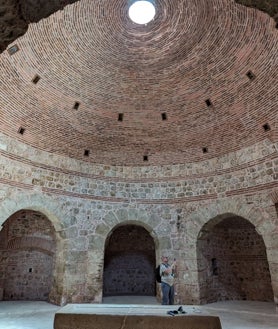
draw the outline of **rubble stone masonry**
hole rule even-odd
[[[248,262],[255,262],[265,253],[264,263],[256,273],[263,277],[268,287],[268,294],[257,298],[264,300],[274,298],[277,302],[278,274],[277,215],[275,206],[278,202],[277,181],[278,168],[277,145],[265,140],[249,148],[208,161],[173,166],[149,167],[119,167],[94,165],[37,150],[1,135],[0,180],[0,221],[4,224],[1,234],[6,236],[1,240],[1,280],[4,290],[4,298],[24,296],[23,283],[34,274],[25,274],[23,281],[18,276],[18,290],[12,293],[11,286],[4,283],[4,278],[8,276],[7,271],[21,272],[23,268],[32,267],[24,260],[32,249],[32,260],[42,271],[48,263],[48,270],[54,264],[47,282],[42,275],[38,286],[47,286],[49,296],[44,289],[38,296],[42,299],[49,298],[53,303],[62,304],[69,302],[101,302],[103,291],[104,256],[108,239],[113,230],[124,225],[136,225],[145,229],[153,240],[155,248],[155,258],[152,266],[159,262],[162,253],[167,252],[178,259],[177,298],[178,303],[197,303],[204,302],[204,296],[208,302],[212,300],[211,288],[207,287],[204,295],[204,283],[201,279],[202,266],[198,259],[202,259],[203,250],[200,243],[204,224],[213,236],[215,225],[225,219],[230,223],[227,227],[231,229],[234,217],[250,222],[254,228],[240,230],[227,244],[227,251],[230,244],[238,238],[244,244],[245,232],[250,231],[247,235],[257,247],[257,256],[245,254]],[[238,289],[243,289],[244,293],[235,296],[256,298],[256,290],[244,281],[235,280]],[[237,257],[238,261],[233,261],[233,273],[242,273],[241,244],[232,258]],[[14,226],[12,220],[18,211],[24,211],[28,219],[24,226]],[[234,294],[228,294],[224,284],[216,287],[222,287],[215,298],[233,298]],[[5,259],[7,252],[11,252],[10,259],[15,263],[6,267]],[[38,216],[40,225],[30,222],[34,217],[33,212]],[[217,243],[217,237],[214,244],[218,249],[218,258],[222,243]],[[250,241],[246,241],[246,248],[251,248]],[[7,247],[17,244],[22,248]],[[245,271],[246,278],[253,275]],[[10,227],[8,234],[4,227]],[[238,286],[242,281],[245,287]],[[48,227],[46,236],[44,226]],[[53,244],[48,243],[50,236]]]

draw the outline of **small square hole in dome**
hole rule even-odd
[[[17,44],[16,44],[12,46],[10,47],[9,47],[7,51],[8,51],[9,55],[13,55],[14,54],[18,51],[19,51],[19,48]]]

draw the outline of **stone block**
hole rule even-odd
[[[114,305],[114,307],[102,305],[76,304],[69,304],[62,308],[55,314],[54,323],[54,329],[117,329],[121,328],[130,329],[153,329],[157,328],[162,329],[222,329],[220,320],[217,316],[201,315],[184,314],[173,316],[167,314],[168,309],[162,306],[151,307],[151,305],[145,305],[141,307],[135,306],[134,307]]]

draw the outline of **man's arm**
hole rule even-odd
[[[168,275],[172,274],[173,270],[174,271],[176,264],[176,260],[174,260],[173,264],[171,266],[167,267],[163,264],[161,266],[161,275]]]

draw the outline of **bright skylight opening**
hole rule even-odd
[[[129,11],[129,16],[132,21],[136,23],[141,25],[149,23],[154,18],[155,14],[155,9],[154,5],[150,2],[148,1],[140,0],[135,2],[130,6]]]

